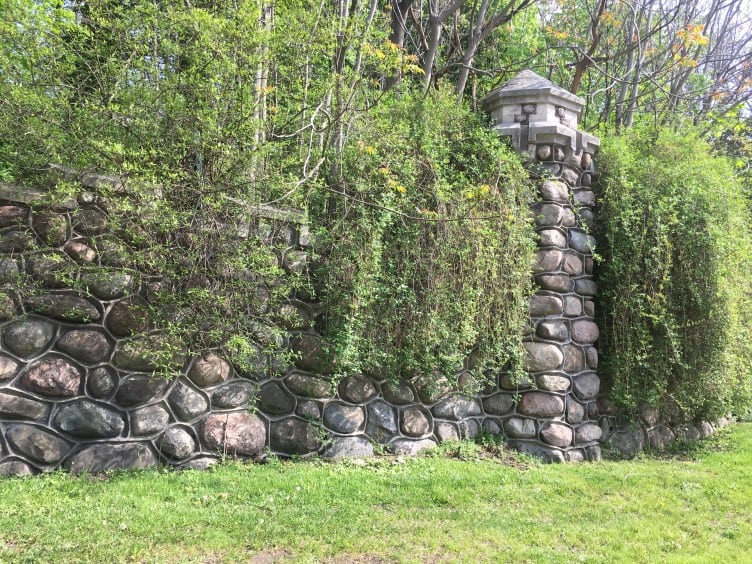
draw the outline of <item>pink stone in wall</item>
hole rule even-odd
[[[46,396],[69,397],[77,395],[80,387],[81,377],[79,370],[67,361],[61,358],[48,358],[30,366],[26,372],[21,378],[21,386],[29,390]]]

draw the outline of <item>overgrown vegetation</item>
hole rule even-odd
[[[526,298],[531,291],[530,270],[534,241],[527,210],[531,195],[526,174],[516,157],[502,146],[479,118],[456,104],[451,97],[440,92],[426,99],[410,96],[384,101],[363,120],[342,155],[342,180],[335,188],[338,200],[314,200],[310,215],[326,225],[320,236],[323,259],[316,277],[326,282],[327,316],[323,330],[331,337],[336,368],[348,372],[363,370],[383,375],[408,377],[420,374],[452,375],[460,369],[471,350],[476,368],[499,368],[509,362],[518,369],[522,366],[519,334],[526,318]]]
[[[610,383],[610,397],[633,415],[643,403],[660,408],[665,419],[676,422],[715,418],[731,411],[744,416],[752,403],[752,386],[750,382],[750,295],[748,277],[752,263],[752,238],[749,233],[749,204],[728,160],[712,154],[708,146],[687,131],[675,132],[663,130],[657,135],[642,129],[620,137],[605,136],[600,162],[603,169],[600,219],[602,261],[599,274],[603,290],[600,298],[603,331],[600,343],[603,361],[601,375]]]
[[[73,476],[59,472],[30,479],[0,480],[0,559],[8,562],[55,561],[144,561],[187,562],[261,560],[313,562],[330,558],[340,561],[384,560],[403,562],[426,562],[441,559],[464,562],[507,560],[541,562],[725,561],[741,563],[752,550],[752,525],[748,519],[752,487],[748,473],[752,457],[752,428],[747,424],[734,427],[731,446],[716,452],[712,440],[690,460],[667,460],[644,457],[637,460],[578,465],[545,465],[528,459],[515,466],[475,455],[472,445],[448,451],[449,457],[385,458],[368,461],[280,463],[261,465],[225,464],[207,471],[124,472],[103,476]]]

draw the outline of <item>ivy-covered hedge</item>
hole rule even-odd
[[[632,415],[643,405],[659,407],[664,418],[676,422],[716,417],[732,411],[739,415],[749,411],[752,399],[750,369],[752,362],[752,307],[750,275],[752,264],[749,204],[728,160],[712,154],[708,146],[691,133],[662,131],[657,135],[640,129],[623,136],[604,135],[600,163],[603,169],[599,235],[601,299],[600,297],[602,376],[610,388],[610,398]]]
[[[332,344],[332,362],[342,374],[362,371],[394,377],[411,377],[422,374],[444,377],[456,374],[472,351],[473,367],[498,368],[508,365],[521,369],[521,334],[527,314],[527,299],[531,292],[531,266],[535,243],[528,209],[532,187],[518,157],[505,147],[478,115],[457,104],[450,93],[436,92],[429,94],[397,94],[384,100],[353,128],[341,159],[342,180],[311,199],[310,215],[313,223],[323,227],[319,231],[321,266],[317,273],[326,305],[327,318],[322,331]]]

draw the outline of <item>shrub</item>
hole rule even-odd
[[[717,417],[730,411],[741,413],[749,409],[752,395],[749,373],[752,354],[749,331],[751,310],[749,272],[752,265],[752,239],[749,233],[749,208],[727,159],[711,154],[707,145],[689,132],[676,133],[665,130],[655,136],[638,129],[622,137],[605,136],[600,161],[603,170],[599,234],[603,259],[598,270],[602,287],[600,308],[603,331],[601,340],[602,372],[612,400],[633,415],[642,403],[659,407],[664,418],[677,421]]]

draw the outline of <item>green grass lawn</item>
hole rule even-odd
[[[544,465],[510,457],[492,458],[477,456],[470,444],[457,448],[466,459],[436,456],[412,459],[381,458],[364,463],[274,462],[263,465],[226,464],[208,471],[125,472],[101,477],[73,477],[60,473],[24,479],[0,479],[0,562],[144,561],[149,562],[299,561],[374,562],[384,561],[509,562],[752,562],[752,424],[741,424],[680,459],[667,457],[573,465]]]

